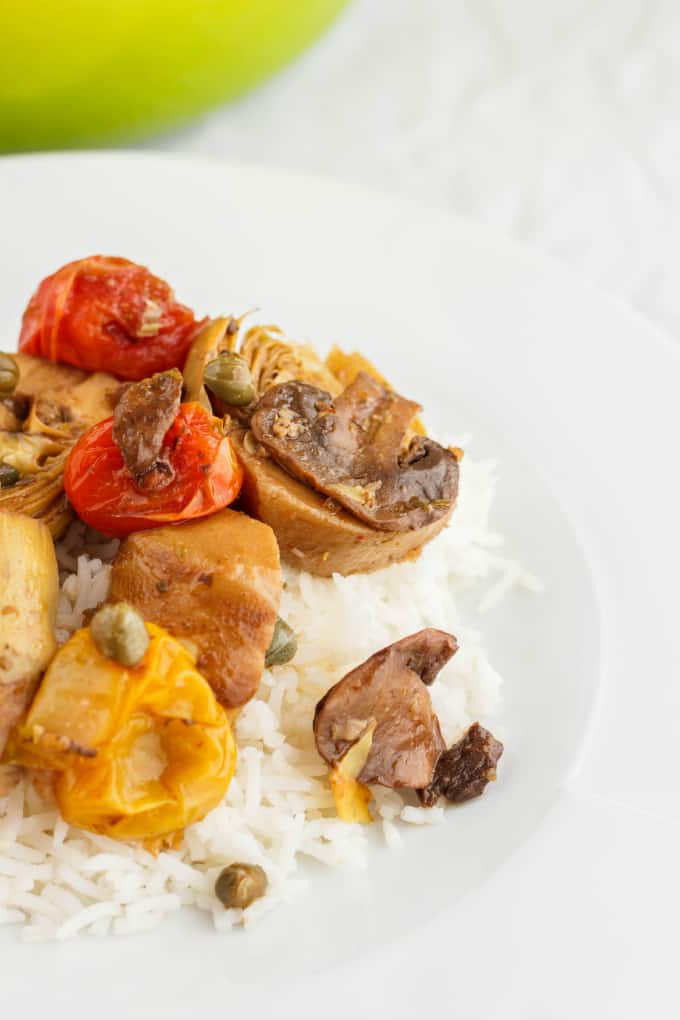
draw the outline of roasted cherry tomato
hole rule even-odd
[[[17,763],[56,771],[55,796],[63,817],[72,824],[119,839],[155,839],[179,830],[204,816],[224,798],[236,763],[236,745],[227,715],[217,701],[207,681],[197,670],[192,657],[178,641],[161,628],[147,622],[148,648],[137,666],[125,666],[101,653],[88,627],[75,632],[52,659],[27,716],[12,734],[7,753]]]
[[[125,466],[121,453],[112,436],[113,418],[106,419],[84,433],[69,453],[64,472],[64,488],[79,517],[89,525],[107,535],[121,537],[135,531],[205,516],[228,506],[237,496],[241,488],[243,473],[229,439],[223,435],[220,421],[210,415],[197,403],[184,403],[165,437],[161,453],[172,469],[171,481],[159,488],[142,489]]]
[[[137,380],[174,367],[182,367],[192,340],[205,320],[197,323],[190,308],[176,303],[170,286],[143,267],[122,258],[97,255],[69,263],[41,282],[24,312],[18,349],[30,354],[71,364],[88,371],[105,370],[127,380]]]

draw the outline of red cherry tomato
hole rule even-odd
[[[124,380],[140,380],[160,371],[182,367],[191,342],[204,321],[197,322],[189,308],[175,302],[170,286],[143,267],[122,258],[98,255],[69,263],[41,282],[24,312],[18,349],[26,353],[68,363],[88,371],[108,371]]]
[[[89,525],[107,535],[121,538],[131,532],[209,515],[229,505],[240,492],[243,473],[229,439],[223,435],[220,421],[210,415],[197,403],[184,403],[165,437],[162,452],[174,471],[173,479],[162,488],[146,490],[138,486],[125,465],[120,451],[112,436],[113,418],[109,418],[92,427],[80,437],[67,458],[64,474],[65,491],[78,516]]]

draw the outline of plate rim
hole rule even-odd
[[[133,149],[93,150],[10,155],[0,159],[0,180],[3,174],[2,165],[10,163],[90,162],[127,161],[149,163],[180,163],[190,167],[205,167],[222,173],[226,171],[292,182],[305,186],[313,185],[343,196],[346,201],[356,194],[368,202],[386,202],[396,208],[434,212],[460,237],[471,236],[502,253],[520,257],[531,265],[549,266],[552,273],[593,294],[600,303],[605,303],[630,320],[636,332],[644,334],[673,358],[677,370],[680,366],[680,350],[673,338],[656,324],[647,319],[623,299],[600,288],[555,257],[495,232],[486,226],[434,206],[326,177],[215,157],[139,151]],[[600,724],[607,688],[607,642],[605,634],[598,639],[597,696],[590,705],[588,723],[570,769],[570,776],[579,772]],[[601,609],[602,598],[595,570],[589,565],[589,575]],[[585,554],[583,538],[569,519],[569,526],[579,543],[580,550]],[[543,824],[551,805],[545,811],[539,825]],[[512,853],[519,853],[524,843]],[[532,839],[537,827],[527,838]],[[549,484],[550,494],[555,495]]]

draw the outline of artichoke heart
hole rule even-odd
[[[238,329],[238,321],[232,317],[219,317],[206,323],[193,341],[186,359],[183,371],[184,381],[184,400],[188,402],[197,401],[210,413],[212,413],[211,403],[203,384],[205,370],[208,364],[221,354],[232,350]]]
[[[52,536],[56,538],[61,535],[72,519],[73,515],[63,490],[63,469],[69,448],[48,459],[43,467],[34,475],[28,475],[11,488],[0,489],[0,513],[12,513],[21,514],[40,519],[48,528]]]
[[[64,448],[64,444],[46,435],[36,434],[31,435],[19,432],[0,431],[0,461],[17,469],[22,476],[35,475],[44,464],[47,458],[59,454]]]
[[[250,327],[246,334],[239,352],[248,362],[257,394],[261,396],[267,390],[276,385],[294,380],[307,382],[320,387],[335,396],[339,394],[343,388],[333,374],[310,345],[293,342],[287,339],[282,331],[276,326],[258,326]]]
[[[54,538],[61,536],[73,517],[63,490],[63,469],[68,452],[79,435],[90,425],[112,414],[114,397],[119,385],[113,377],[103,373],[87,374],[78,370],[24,354],[17,354],[14,359],[18,367],[19,377],[15,393],[0,404],[0,464],[19,473],[18,480],[0,490],[0,512],[20,513],[43,520]]]
[[[40,675],[54,654],[56,646],[53,630],[55,624],[58,593],[58,571],[54,547],[48,528],[40,522],[20,514],[0,513],[0,753],[3,748],[8,731],[29,702]]]

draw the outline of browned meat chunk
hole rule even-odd
[[[426,806],[433,806],[441,796],[456,804],[480,796],[489,782],[496,779],[496,766],[504,750],[502,743],[494,738],[490,732],[475,722],[459,741],[441,755],[437,763],[432,781],[418,794]]]
[[[146,620],[158,624],[177,637],[190,640],[197,649],[197,666],[212,686],[222,705],[236,708],[250,699],[257,689],[276,622],[282,582],[277,542],[270,528],[242,514],[227,509],[201,520],[131,534],[122,544],[112,567],[110,601],[125,601],[137,608]]]
[[[415,435],[405,449],[402,442],[420,406],[391,391],[365,372],[360,372],[347,389],[334,400],[329,393],[303,382],[289,382],[269,389],[260,400],[252,417],[251,428],[257,440],[286,471],[334,500],[373,528],[389,531],[403,531],[420,529],[446,516],[455,502],[458,486],[458,462],[452,453],[427,437]]]
[[[138,483],[151,487],[158,487],[172,479],[172,470],[168,462],[159,458],[163,441],[179,410],[183,380],[181,373],[175,369],[168,372],[158,373],[147,379],[131,384],[123,389],[114,413],[113,438],[120,450],[126,466]]]
[[[331,688],[315,708],[314,729],[317,747],[322,758],[331,766],[338,762],[371,725],[375,726],[368,756],[357,778],[363,784],[377,783],[389,787],[423,788],[430,783],[438,759],[445,747],[427,687],[456,651],[458,643],[452,635],[433,629],[427,629],[405,638],[376,653]]]

